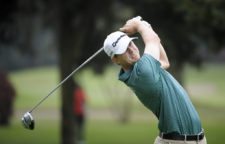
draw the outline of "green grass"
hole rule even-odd
[[[134,144],[149,144],[153,143],[157,134],[158,134],[156,121],[133,121],[126,124],[121,124],[114,121],[98,120],[99,121],[93,120],[88,120],[86,127],[86,134],[87,144],[105,144],[103,143],[112,144],[123,144],[127,143]],[[0,143],[3,144],[13,144],[11,143],[22,144],[26,143],[39,144],[43,143],[50,144],[56,144],[60,142],[60,134],[59,121],[49,120],[40,120],[35,130],[32,131],[24,129],[19,122],[13,122],[10,127],[0,127]],[[203,124],[206,132],[207,140],[209,144],[225,144],[223,138],[225,130],[225,124],[218,125],[217,123],[210,121]]]
[[[20,109],[22,108],[26,109],[30,108],[36,104],[42,98],[46,96],[50,91],[52,89],[58,84],[58,73],[57,73],[55,68],[52,67],[48,68],[50,67],[46,68],[38,68],[15,72],[11,74],[12,83],[13,83],[16,88],[17,95],[16,100],[15,107]],[[44,102],[41,107],[48,108],[54,108],[59,106],[59,90],[50,96],[54,98],[49,98],[49,100]]]
[[[87,93],[88,97],[88,108],[94,111],[108,110],[114,113],[121,110],[123,105],[127,98],[131,99],[130,105],[130,109],[132,109],[132,120],[126,124],[122,124],[114,119],[107,120],[104,115],[98,117],[98,114],[90,115],[88,117],[86,128],[86,134],[87,144],[99,144],[103,143],[112,144],[122,144],[126,143],[135,144],[149,144],[154,142],[154,140],[158,133],[157,126],[157,122],[152,114],[145,109],[131,92],[122,83],[117,80],[117,74],[118,68],[112,67],[114,68],[108,68],[103,75],[95,75],[91,70],[86,69],[76,75],[75,78],[80,81]],[[23,128],[20,121],[23,112],[31,108],[53,88],[58,84],[58,73],[55,67],[44,67],[14,72],[10,74],[10,77],[17,90],[17,97],[15,103],[16,112],[12,120],[12,123],[10,127],[0,127],[0,144],[10,144],[14,143],[19,144],[29,143],[36,144],[44,143],[49,144],[55,144],[60,143],[60,123],[59,114],[60,99],[59,97],[60,89],[39,106],[38,111],[35,111],[33,115],[36,121],[36,128],[34,131],[30,131]],[[185,76],[185,86],[188,90],[195,105],[200,115],[204,128],[206,132],[207,138],[209,144],[224,144],[225,142],[223,138],[225,131],[225,127],[224,123],[225,119],[225,84],[224,77],[225,65],[206,65],[200,72],[192,67],[187,66]]]
[[[217,123],[217,121],[215,121],[213,122],[208,123],[206,122],[204,123],[204,127],[207,140],[208,144],[223,144],[225,143],[224,136],[225,132],[225,128],[224,121],[221,121],[221,123]]]
[[[120,124],[114,121],[96,121],[92,120],[87,123],[86,134],[87,144],[99,144],[103,143],[112,144],[121,144],[128,143],[135,144],[140,143],[144,144],[153,143],[154,139],[156,134],[157,135],[156,131],[155,122],[152,127],[152,124],[146,121],[140,122],[133,122],[126,124]],[[32,131],[24,129],[18,122],[14,123],[11,127],[7,128],[0,128],[0,140],[1,144],[10,144],[14,143],[19,144],[29,143],[36,144],[44,143],[49,144],[56,144],[60,142],[59,128],[58,121],[40,120],[36,129]]]
[[[185,81],[186,86],[191,96],[191,97],[196,104],[206,107],[225,109],[225,89],[224,91],[225,85],[225,65],[213,64],[209,64],[207,65],[203,65],[202,69],[194,69],[190,66],[186,67],[186,71],[184,79]]]
[[[24,143],[33,144],[55,144],[59,143],[59,137],[60,139],[59,130],[59,124],[57,121],[51,120],[42,120],[38,121],[37,126],[35,129],[36,130],[28,130],[23,128],[20,122],[21,121],[15,121],[15,118],[10,127],[1,127],[0,130],[0,143],[3,144],[26,144]]]
[[[87,143],[92,144],[99,144],[103,143],[112,144],[123,144],[127,143],[134,144],[139,144],[137,143],[144,144],[153,143],[156,135],[157,135],[157,129],[155,123],[153,124],[147,121],[139,121],[131,122],[127,124],[121,124],[117,123],[114,121],[92,121],[88,123],[87,136]]]

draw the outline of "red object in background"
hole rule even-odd
[[[79,87],[77,87],[74,91],[74,95],[73,93],[74,99],[73,98],[74,102],[73,101],[74,105],[73,110],[75,115],[84,115],[85,107],[85,94],[83,90]]]

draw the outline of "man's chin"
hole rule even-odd
[[[136,57],[135,55],[132,59],[132,61],[136,62],[137,61],[141,58],[140,57],[138,54]]]

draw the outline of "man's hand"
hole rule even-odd
[[[141,22],[142,18],[140,16],[136,16],[138,17],[135,17],[127,21],[125,25],[121,28],[120,27],[120,31],[124,32],[129,35],[132,35],[138,32],[138,27]]]

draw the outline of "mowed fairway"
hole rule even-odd
[[[124,124],[117,121],[117,116],[112,109],[112,105],[117,104],[110,101],[112,96],[116,95],[115,97],[119,100],[118,94],[120,90],[122,94],[127,94],[126,87],[117,82],[117,68],[113,68],[109,67],[103,75],[96,75],[88,69],[81,71],[76,78],[79,80],[84,87],[88,95],[87,117],[86,134],[87,144],[150,144],[154,142],[154,140],[158,133],[157,126],[157,121],[151,112],[147,111],[139,102],[134,95],[131,95],[132,101],[132,110],[130,122]],[[10,77],[17,90],[17,97],[15,103],[15,109],[12,121],[11,126],[7,127],[0,127],[0,144],[22,144],[27,143],[38,144],[42,143],[47,144],[60,144],[60,89],[58,90],[51,96],[33,112],[36,122],[36,126],[35,130],[31,131],[23,128],[20,121],[21,118],[24,113],[31,108],[53,88],[57,85],[59,80],[57,68],[51,67],[45,67],[14,72],[10,74]],[[201,72],[188,66],[185,73],[185,86],[188,90],[195,105],[200,115],[204,128],[206,132],[207,138],[209,144],[224,144],[225,142],[223,139],[225,132],[225,78],[225,65],[211,65],[207,64]],[[113,88],[109,88],[111,84]],[[122,105],[115,105],[120,107]]]

